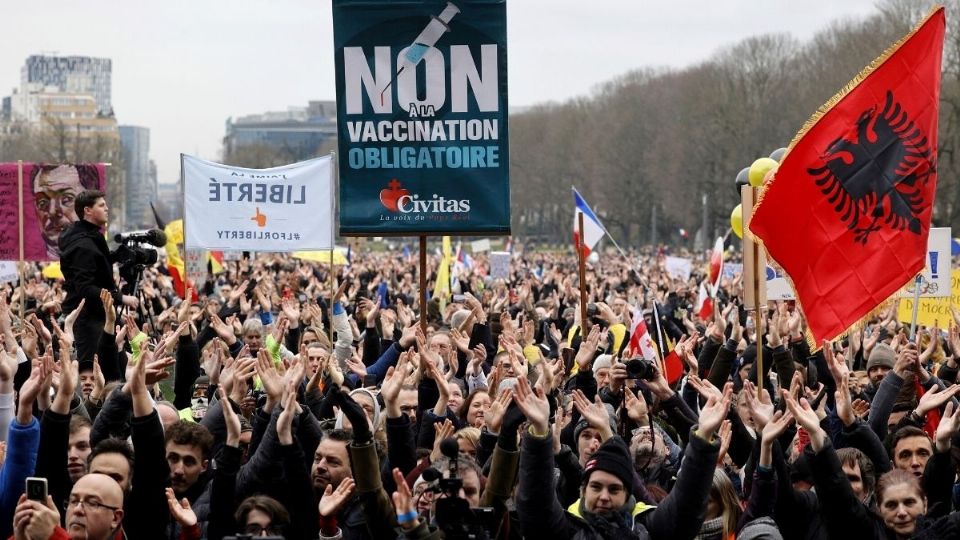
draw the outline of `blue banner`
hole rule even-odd
[[[506,17],[505,0],[410,1],[398,0],[333,0],[339,147],[339,231],[341,235],[388,235],[447,234],[510,235],[509,164],[507,90]]]

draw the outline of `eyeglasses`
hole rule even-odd
[[[267,526],[265,527],[258,524],[253,523],[245,526],[244,533],[253,536],[260,536],[266,533],[266,535],[275,536],[280,535],[281,531],[276,529],[271,526]]]
[[[115,511],[119,510],[119,507],[113,507],[92,499],[83,499],[72,497],[70,497],[68,501],[68,507],[72,507],[79,505],[84,510],[94,510],[107,509],[111,511]]]

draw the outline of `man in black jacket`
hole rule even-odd
[[[75,200],[75,210],[79,220],[59,236],[61,267],[65,280],[66,297],[63,303],[64,312],[69,312],[77,308],[82,300],[86,301],[82,311],[74,326],[76,352],[81,370],[92,361],[97,349],[106,319],[103,305],[99,298],[103,289],[110,293],[115,303],[135,307],[139,301],[133,296],[121,295],[113,279],[113,270],[109,252],[102,230],[107,224],[109,210],[103,192],[98,190],[85,190]]]

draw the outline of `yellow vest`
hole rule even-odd
[[[613,351],[619,351],[623,342],[626,332],[626,326],[621,323],[608,326],[609,333],[613,336]],[[568,330],[567,341],[568,343],[572,342],[573,337],[579,327],[575,325]],[[571,369],[571,375],[575,375],[579,370],[579,366],[575,361]],[[585,340],[585,336],[581,336],[582,339],[581,346]]]
[[[631,515],[634,519],[642,513],[655,509],[657,506],[649,505],[638,501],[631,512]],[[579,509],[580,507],[580,499],[578,499],[567,508],[567,512],[581,519],[583,519]]]

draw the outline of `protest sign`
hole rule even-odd
[[[340,235],[481,234],[507,235],[510,231],[506,24],[506,1],[458,2],[371,0],[333,0],[340,186]]]
[[[471,250],[474,254],[483,252],[490,251],[490,243],[489,239],[483,238],[485,239],[476,240],[471,242]]]
[[[795,293],[789,282],[782,271],[767,264],[766,269],[766,299],[772,301],[795,300]]]
[[[743,263],[729,263],[725,262],[723,265],[722,274],[722,279],[732,279],[738,274],[742,274],[743,270]]]
[[[490,276],[494,279],[508,279],[511,256],[509,252],[492,252],[489,254],[490,270]]]
[[[288,252],[299,250],[322,250],[332,248],[333,220],[333,159],[328,156],[284,166],[261,170],[232,167],[182,155],[185,224],[185,248],[193,249]]]
[[[17,282],[19,278],[17,263],[13,261],[0,261],[0,283],[4,283]]]
[[[692,263],[691,259],[669,256],[667,256],[665,260],[665,269],[668,275],[676,279],[680,279],[685,281],[690,278],[692,267]]]
[[[187,279],[195,289],[201,288],[206,282],[208,273],[207,270],[207,254],[206,250],[188,249],[185,252],[185,266]]]
[[[952,319],[950,308],[960,309],[960,270],[952,270],[950,274],[951,294],[950,298],[921,298],[918,309],[917,318],[917,324],[925,326],[931,326],[937,323],[941,329],[946,328]],[[907,324],[911,322],[913,307],[913,296],[900,298],[897,316],[899,321]]]
[[[45,164],[23,163],[23,227],[24,261],[57,261],[60,256],[58,242],[61,232],[78,219],[74,206],[75,196],[87,189],[105,190],[105,164]],[[18,180],[17,163],[0,163],[0,260],[19,260],[19,206],[17,190]]]
[[[931,228],[928,237],[927,259],[924,269],[921,273],[920,288],[920,296],[924,298],[945,298],[951,295],[950,275],[951,267],[951,227]],[[901,290],[901,297],[914,298],[916,281],[912,280]]]

